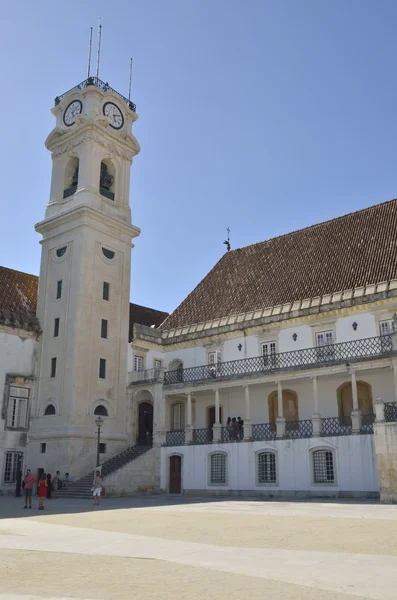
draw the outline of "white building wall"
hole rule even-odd
[[[20,431],[11,431],[5,429],[5,408],[4,404],[5,398],[5,383],[7,375],[12,375],[24,377],[32,377],[34,374],[34,361],[36,340],[34,336],[22,330],[15,332],[8,330],[0,330],[0,347],[1,351],[0,362],[0,470],[0,490],[5,491],[10,487],[14,490],[15,485],[8,486],[4,484],[5,452],[8,451],[26,452],[26,432]],[[30,395],[28,409],[28,414],[32,402],[32,398]]]
[[[168,491],[169,487],[169,457],[173,454],[182,455],[182,488],[185,493],[204,492],[210,494],[220,494],[234,491],[246,493],[267,495],[300,494],[304,496],[337,496],[343,494],[355,496],[376,494],[379,488],[374,449],[373,435],[354,435],[338,437],[289,440],[279,440],[272,442],[259,442],[186,446],[171,448],[162,448],[161,473],[161,488]],[[334,453],[334,464],[336,475],[336,484],[321,485],[313,483],[311,450],[320,448],[331,449]],[[278,480],[277,485],[257,485],[256,468],[256,452],[270,450],[277,452],[277,468]],[[228,453],[228,485],[216,486],[209,484],[209,454],[216,451]]]

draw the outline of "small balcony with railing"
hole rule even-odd
[[[226,380],[237,379],[247,377],[256,377],[275,373],[317,368],[340,365],[347,362],[354,363],[388,357],[394,354],[391,334],[381,336],[296,350],[224,362],[216,364],[206,365],[171,370],[164,372],[164,385],[181,387],[187,385]]]
[[[130,385],[148,384],[161,383],[164,381],[164,368],[152,368],[150,369],[138,370],[130,372],[129,377]]]

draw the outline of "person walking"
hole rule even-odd
[[[102,485],[102,481],[100,471],[96,471],[93,488],[92,487],[94,501],[94,505],[99,505],[100,503],[100,498],[103,486]]]
[[[23,480],[22,485],[24,492],[24,503],[25,501],[24,509],[32,508],[32,499],[33,487],[35,480],[35,478],[29,469],[27,469],[26,474]]]
[[[39,481],[38,486],[39,506],[39,510],[44,510],[44,498],[46,498],[47,494],[47,477],[45,473],[43,473]]]
[[[60,481],[60,471],[56,471],[56,473],[54,477],[52,479],[52,494],[53,498],[57,499],[57,491],[59,487]]]
[[[47,486],[46,495],[47,499],[51,499],[52,495],[52,478],[51,474],[47,474]]]

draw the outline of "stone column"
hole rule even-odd
[[[285,435],[285,419],[283,415],[283,407],[282,386],[281,381],[277,381],[277,389],[278,395],[277,393],[278,403],[278,417],[276,421],[277,433],[277,438],[283,438]]]
[[[222,425],[219,421],[220,411],[219,388],[215,388],[215,422],[213,426],[213,442],[218,442],[220,441],[221,433],[221,429]]]
[[[384,406],[384,402],[382,398],[378,397],[377,397],[375,401],[375,408],[376,422],[378,423],[382,423],[385,421]]]
[[[361,411],[359,410],[358,399],[357,383],[356,378],[356,374],[354,370],[351,370],[350,374],[351,374],[352,395],[353,405],[353,409],[351,414],[352,424],[352,433],[359,433],[361,428]]]
[[[318,384],[317,376],[313,376],[312,379],[313,406],[312,424],[313,426],[313,436],[317,437],[321,435],[321,416],[319,412]]]
[[[157,383],[154,387],[154,415],[153,442],[153,446],[158,447],[163,445],[166,441],[166,434],[167,430],[166,423],[166,411],[167,397],[161,392],[162,385]]]
[[[393,373],[394,391],[394,400],[397,401],[397,362],[395,361],[393,361]]]
[[[248,441],[249,440],[251,439],[252,435],[251,412],[250,414],[250,402],[249,387],[248,385],[244,387],[245,395],[245,406],[244,429],[244,440]]]
[[[185,426],[185,444],[192,443],[193,439],[192,415],[192,397],[191,392],[187,392],[187,420]]]

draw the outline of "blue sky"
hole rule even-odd
[[[143,229],[136,241],[132,259],[131,301],[169,311],[180,303],[224,253],[225,228],[230,225],[232,248],[240,247],[397,197],[397,42],[397,2],[390,0],[140,0],[57,2],[24,0],[7,4],[0,21],[0,43],[2,90],[0,95],[1,133],[0,155],[1,176],[0,264],[38,275],[40,258],[39,235],[34,232],[33,224],[42,219],[49,196],[51,158],[43,143],[53,126],[52,99],[85,78],[89,31],[101,15],[103,28],[100,76],[121,93],[128,94],[129,56],[134,59],[132,96],[140,116],[134,130],[142,149],[132,168],[131,204],[134,223]]]

